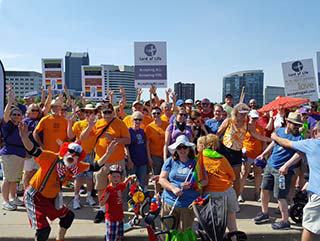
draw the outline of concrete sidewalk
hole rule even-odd
[[[247,201],[240,205],[241,209],[240,213],[237,214],[237,219],[238,229],[247,233],[248,237],[248,240],[255,240],[259,241],[263,240],[282,241],[296,241],[300,240],[302,226],[296,225],[292,222],[291,229],[286,231],[273,231],[270,224],[255,225],[251,219],[260,211],[260,202]],[[76,217],[66,236],[66,240],[104,240],[105,230],[105,223],[95,224],[94,225],[93,220],[95,216],[96,207],[91,207],[84,205],[82,209],[78,210],[74,210]],[[34,232],[30,227],[25,209],[24,207],[19,207],[17,211],[10,212],[0,209],[0,240],[13,240],[17,241],[22,240],[34,240]],[[125,240],[148,240],[148,235],[143,220],[141,220],[141,226],[125,233]],[[72,200],[73,194],[72,190],[64,190],[64,203],[72,210]],[[51,231],[50,240],[55,240],[55,237],[58,225],[58,220],[51,223]],[[277,204],[271,202],[270,215],[275,218],[280,216],[274,214]],[[245,198],[253,198],[252,187],[247,187]],[[132,213],[126,212],[126,220],[132,217]],[[81,203],[85,205],[85,197],[81,197]],[[2,198],[0,198],[0,203],[2,203]]]

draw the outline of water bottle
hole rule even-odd
[[[285,176],[284,175],[280,175],[279,178],[279,189],[284,190],[285,188]]]
[[[152,198],[151,201],[150,208],[150,212],[154,212],[158,210],[158,204],[156,198]]]

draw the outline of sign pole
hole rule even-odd
[[[0,96],[2,96],[2,98],[0,100],[0,118],[3,118],[5,105],[6,93],[6,83],[5,72],[4,67],[0,59]]]

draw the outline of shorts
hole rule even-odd
[[[75,178],[88,177],[86,178],[92,179],[93,177],[93,172],[83,172],[81,173],[76,175]],[[83,161],[82,159],[82,162],[89,163],[89,164],[93,164],[93,160],[94,156],[91,152],[89,155],[88,153]]]
[[[319,235],[320,233],[320,214],[319,216],[320,210],[320,196],[316,194],[309,194],[308,197],[308,202],[305,206],[303,210],[303,220],[302,227],[306,229],[315,234]]]
[[[188,208],[183,208],[175,207],[172,214],[175,218],[177,227],[173,227],[173,229],[181,231],[183,231],[189,227],[191,227],[195,217],[193,210]],[[161,206],[161,217],[167,216],[170,212],[172,207],[165,202],[163,202]],[[167,220],[165,224],[168,224],[170,228],[173,225],[172,220]],[[167,228],[165,225],[161,224],[162,230],[167,230]]]
[[[254,164],[254,160],[256,159],[247,157],[245,162],[244,160],[243,163],[245,165],[250,165]]]
[[[124,232],[124,226],[123,221],[112,221],[106,220],[106,241],[112,241],[123,240]]]
[[[28,172],[32,171],[33,170],[38,170],[39,168],[39,164],[35,161],[33,157],[29,159],[27,159],[25,160],[24,165],[24,170]]]
[[[153,175],[160,175],[161,170],[164,162],[163,159],[164,158],[160,156],[156,156],[152,155],[151,157],[153,161]]]
[[[31,186],[26,189],[24,196],[24,201],[29,220],[31,227],[35,230],[43,229],[44,228],[49,227],[49,222],[48,224],[47,217],[52,221],[59,217],[63,217],[70,211],[65,206],[59,210],[55,208],[54,203],[54,199],[47,198],[41,195],[42,194]]]
[[[24,164],[25,159],[16,155],[2,155],[0,158],[1,163],[3,172],[3,179],[4,181],[13,182],[18,182],[22,180],[22,176],[23,172]]]
[[[286,199],[288,195],[290,189],[292,176],[295,174],[291,171],[289,171],[285,176],[285,189],[279,189],[279,177],[280,175],[277,169],[274,168],[269,165],[267,165],[264,170],[264,173],[261,186],[261,189],[266,190],[273,191],[275,199]]]
[[[222,197],[226,196],[227,198],[227,211],[230,212],[237,212],[241,209],[239,209],[239,205],[237,199],[237,197],[235,191],[232,186],[230,188],[225,191],[221,192],[206,192],[205,195],[210,194],[213,198]]]
[[[221,154],[226,157],[230,164],[233,168],[238,167],[240,167],[242,164],[242,153],[241,149],[240,151],[233,150],[227,147],[222,144],[221,144],[218,151]]]
[[[98,190],[104,190],[106,187],[109,181],[108,180],[108,170],[111,165],[117,164],[121,166],[123,171],[123,176],[122,174],[123,180],[126,175],[125,162],[124,160],[121,160],[117,162],[107,162],[99,171],[94,173],[95,189]]]

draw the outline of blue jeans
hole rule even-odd
[[[141,165],[139,166],[134,166],[134,171],[139,181],[140,185],[144,191],[144,187],[146,186],[147,168],[147,165]]]

